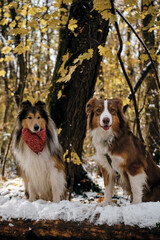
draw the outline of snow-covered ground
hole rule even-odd
[[[17,177],[17,178],[7,180],[6,182],[1,182],[0,193],[0,216],[5,220],[12,218],[20,218],[25,219],[40,220],[44,219],[53,220],[60,219],[68,221],[83,221],[86,219],[96,224],[105,224],[112,225],[116,224],[123,223],[127,225],[137,225],[140,227],[150,227],[148,228],[156,227],[160,222],[160,202],[152,203],[143,203],[135,205],[130,204],[127,197],[123,196],[122,190],[118,188],[115,188],[115,195],[118,195],[113,200],[113,205],[102,207],[100,202],[104,199],[102,197],[100,194],[93,192],[87,192],[82,195],[84,196],[77,196],[73,195],[72,201],[65,200],[58,203],[47,202],[42,200],[38,200],[32,203],[27,200],[24,196],[24,188],[23,183],[21,179]],[[100,178],[96,178],[97,183],[103,186],[102,178],[98,177]]]

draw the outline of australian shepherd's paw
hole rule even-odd
[[[108,205],[111,201],[116,175],[118,173],[120,177],[120,181],[122,185],[128,192],[131,196],[132,202],[135,204],[144,201],[160,201],[160,169],[153,161],[150,154],[146,152],[145,147],[143,144],[131,131],[127,120],[123,113],[122,104],[122,100],[117,98],[111,99],[101,99],[91,98],[86,105],[86,110],[90,132],[92,138],[92,142],[96,152],[96,159],[97,163],[101,168],[104,180],[105,190],[104,205]]]

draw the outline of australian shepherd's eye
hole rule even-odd
[[[115,108],[111,108],[111,110],[110,110],[112,115],[115,115],[116,113],[116,109]]]
[[[40,119],[42,117],[38,116],[37,119]]]
[[[33,118],[30,116],[27,118],[31,120]]]
[[[96,116],[97,115],[100,115],[102,111],[102,109],[101,108],[97,108],[95,111]]]

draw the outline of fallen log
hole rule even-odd
[[[11,219],[9,220],[0,220],[0,239],[3,240],[13,239],[18,240],[24,239],[33,240],[45,239],[49,240],[51,239],[62,240],[66,240],[70,239],[75,240],[100,240],[104,239],[108,240],[129,240],[133,239],[156,240],[160,239],[160,227],[150,229],[148,228],[141,228],[137,226],[132,226],[121,224],[110,226],[105,224],[101,225],[95,225],[87,221],[80,222],[76,222],[70,221],[67,222],[63,220],[43,220],[39,221],[16,219]]]

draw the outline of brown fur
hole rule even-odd
[[[25,187],[25,195],[31,202],[40,198],[49,201],[58,202],[63,198],[66,191],[65,188],[66,183],[65,176],[65,169],[63,159],[63,153],[62,148],[59,143],[56,128],[54,123],[47,113],[45,103],[39,101],[33,105],[28,101],[22,102],[21,108],[18,115],[14,133],[13,142],[13,147],[14,153],[17,159]],[[37,154],[30,149],[27,145],[23,138],[22,133],[22,128],[26,128],[30,130],[34,134],[41,130],[46,129],[46,140],[45,145],[42,152]]]
[[[147,177],[147,186],[143,192],[143,201],[160,201],[160,168],[156,165],[152,159],[150,154],[146,152],[145,146],[143,144],[140,139],[133,135],[131,131],[127,120],[123,113],[122,107],[122,103],[121,99],[113,98],[115,99],[108,99],[108,110],[112,117],[112,130],[115,134],[115,137],[111,144],[108,146],[109,152],[112,156],[118,156],[122,158],[124,162],[119,166],[123,171],[124,179],[126,179],[126,185],[129,185],[126,187],[131,193],[131,187],[128,180],[128,175],[135,176],[140,173],[146,173]],[[89,129],[92,130],[100,126],[100,117],[104,109],[104,100],[98,100],[95,98],[91,98],[88,102],[86,106],[86,112],[88,117],[88,121]],[[105,184],[107,184],[108,180],[107,174],[106,170],[102,169]]]
[[[35,123],[36,124],[40,127],[40,129],[44,129],[46,126],[46,122],[41,116],[39,112],[37,112],[34,114],[31,112],[29,112],[26,118],[22,120],[22,127],[26,128],[32,131],[33,131]]]

